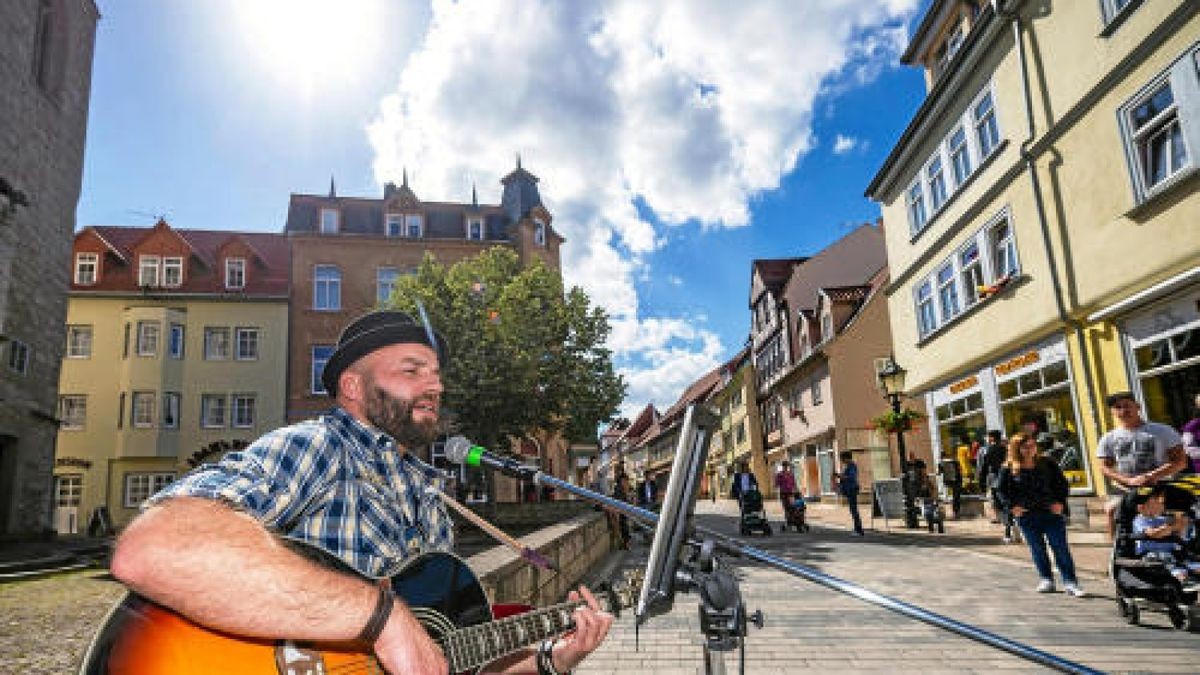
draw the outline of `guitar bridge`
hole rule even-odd
[[[288,641],[280,644],[275,648],[275,657],[277,669],[280,675],[328,675],[323,659],[318,651],[300,646],[293,642]]]

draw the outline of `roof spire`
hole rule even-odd
[[[522,168],[521,163],[521,157],[520,152],[516,153],[516,169],[520,170]]]
[[[330,185],[329,189],[328,198],[336,198],[336,190],[335,186],[334,175],[331,173]]]
[[[408,187],[408,179],[407,168],[404,166],[402,176],[402,187]]]
[[[472,205],[477,208],[478,206],[477,192],[476,185],[473,181],[472,186]]]

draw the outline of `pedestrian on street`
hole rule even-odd
[[[751,489],[759,490],[757,479],[750,469],[750,465],[748,461],[742,461],[739,465],[739,471],[733,475],[731,487],[731,497],[740,503],[740,496]]]
[[[794,496],[796,492],[796,484],[791,461],[785,460],[781,464],[780,470],[775,476],[774,480],[785,517],[794,500]]]
[[[858,508],[858,497],[860,490],[860,485],[857,465],[850,451],[842,451],[839,456],[842,466],[842,471],[835,475],[840,493],[846,500],[852,520],[854,533],[858,536],[864,536],[864,531]]]
[[[1003,440],[1003,435],[1001,431],[993,429],[987,432],[987,444],[981,449],[977,465],[981,491],[988,495],[993,509],[992,523],[1004,523],[1004,540],[1006,544],[1012,541],[1012,534],[1013,522],[1011,514],[1005,509],[999,497],[997,487],[1000,471],[1007,457],[1007,447]]]
[[[1154,485],[1161,480],[1168,479],[1185,468],[1188,460],[1179,435],[1171,426],[1144,420],[1139,405],[1131,392],[1126,391],[1109,395],[1105,400],[1117,426],[1102,436],[1098,444],[1096,453],[1101,462],[1100,471],[1110,480],[1111,494],[1105,508],[1108,521],[1108,531],[1111,539],[1115,529],[1115,512],[1126,492],[1137,487]]]
[[[1052,551],[1061,576],[1065,593],[1072,597],[1081,597],[1085,595],[1077,580],[1073,560],[1068,545],[1065,519],[1069,484],[1059,465],[1042,456],[1036,437],[1021,431],[1010,438],[1008,459],[1001,470],[998,486],[1001,499],[1014,516],[1030,549],[1031,555],[1040,580],[1036,590],[1041,593],[1049,593],[1055,590],[1052,570],[1047,550],[1047,543]]]
[[[943,482],[950,494],[953,516],[955,520],[959,518],[963,485],[963,477],[961,473],[961,468],[958,462],[944,454],[939,464],[939,472],[943,477]]]
[[[616,548],[623,550],[629,550],[631,537],[630,528],[627,516],[622,513],[610,511],[609,515],[610,529],[616,533]],[[622,472],[617,477],[613,491],[611,496],[618,501],[630,503],[629,475]],[[615,528],[612,527],[615,519]]]
[[[1180,427],[1181,441],[1188,458],[1193,473],[1200,474],[1200,394],[1196,394],[1191,419]]]

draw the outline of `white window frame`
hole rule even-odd
[[[1183,179],[1200,169],[1200,158],[1196,157],[1200,149],[1200,45],[1194,43],[1183,55],[1151,80],[1119,109],[1119,122],[1132,184],[1135,204],[1141,204],[1169,189]],[[1150,184],[1150,164],[1147,151],[1152,139],[1160,137],[1171,128],[1177,129],[1178,138],[1185,157],[1180,165],[1155,182]],[[1165,88],[1171,89],[1172,103],[1139,127],[1135,127],[1132,113]],[[1174,157],[1174,146],[1169,140],[1166,146]]]
[[[376,296],[377,304],[381,306],[385,304],[390,297],[396,282],[400,279],[401,275],[399,268],[389,266],[377,267],[376,280]]]
[[[130,423],[133,428],[145,429],[155,427],[155,400],[156,396],[153,391],[134,391],[131,397],[131,410]]]
[[[168,288],[177,288],[181,286],[183,282],[183,258],[178,256],[171,256],[162,258],[162,286]]]
[[[125,508],[138,508],[141,504],[175,480],[175,474],[168,472],[139,472],[125,474],[124,481],[124,487],[123,504]]]
[[[138,285],[142,287],[158,287],[160,284],[160,266],[161,258],[157,255],[140,255],[138,258]]]
[[[833,324],[832,317],[828,310],[822,313],[821,320],[821,342],[827,342],[833,338]]]
[[[956,252],[957,265],[957,273],[959,277],[962,294],[961,300],[964,311],[974,305],[979,300],[979,287],[986,285],[986,280],[983,257],[984,249],[980,245],[977,237],[973,237]],[[968,262],[966,256],[970,249],[974,249],[974,259]]]
[[[93,325],[69,325],[67,328],[67,343],[65,353],[65,358],[76,359],[88,359],[92,356],[93,334]]]
[[[1138,4],[1138,0],[1101,0],[1101,7],[1103,19],[1106,26],[1128,11],[1132,11],[1131,6]]]
[[[969,135],[961,123],[950,131],[945,144],[946,152],[951,167],[954,180],[954,186],[956,190],[963,185],[972,173],[973,169],[969,140]],[[955,136],[961,136],[961,143],[955,143]]]
[[[180,359],[184,358],[186,348],[185,344],[186,334],[186,330],[184,324],[174,323],[170,323],[168,334],[168,356],[173,359]]]
[[[962,305],[959,298],[958,286],[960,282],[954,259],[937,268],[934,274],[937,296],[937,306],[943,322],[948,321],[962,313]]]
[[[201,395],[201,403],[200,426],[206,429],[225,428],[227,424],[228,403],[226,394],[205,393]]]
[[[236,290],[244,289],[246,284],[246,259],[239,257],[231,257],[225,259],[225,289]]]
[[[239,327],[234,329],[234,358],[238,361],[254,361],[259,359],[261,340],[261,332],[259,328],[255,327]]]
[[[823,400],[821,386],[822,378],[818,377],[813,379],[810,385],[810,398],[814,407],[822,404]]]
[[[994,219],[985,226],[987,249],[992,266],[990,279],[994,282],[1006,276],[1013,279],[1020,274],[1020,263],[1015,238],[1015,229],[1011,219],[1005,211],[1000,217]],[[1002,227],[1007,227],[1007,235],[1001,239],[994,238],[993,233]],[[1005,253],[1004,260],[1007,264],[1001,264],[1001,252]]]
[[[931,211],[935,213],[939,212],[949,199],[949,193],[946,183],[945,165],[940,152],[933,155],[926,167],[924,172],[926,185],[930,198]]]
[[[204,331],[204,360],[230,360],[233,350],[230,328],[223,326],[205,326]],[[218,341],[219,335],[223,337]]]
[[[972,128],[974,132],[978,154],[981,160],[987,158],[1001,145],[1002,135],[996,110],[996,99],[989,83],[972,102],[969,109]],[[989,107],[982,117],[978,116],[978,108],[985,98],[989,100]],[[985,134],[987,139],[985,144]]]
[[[424,237],[424,219],[421,214],[411,213],[407,213],[404,217],[404,223],[403,236],[406,238],[415,238],[419,239]]]
[[[74,280],[77,285],[94,285],[98,282],[100,261],[100,256],[96,253],[77,253],[75,257],[75,271]]]
[[[15,373],[25,376],[28,372],[29,363],[31,356],[31,350],[28,344],[21,340],[14,338],[10,339],[7,363],[10,370]]]
[[[482,218],[475,217],[467,218],[466,235],[466,240],[481,241],[484,239],[484,222]]]
[[[169,429],[178,429],[180,426],[181,394],[178,392],[163,392],[162,415],[162,428]]]
[[[341,281],[342,277],[340,268],[335,265],[315,265],[313,269],[313,309],[319,311],[341,311]]]
[[[85,429],[87,413],[87,396],[82,394],[68,394],[59,396],[59,410],[60,430],[69,431],[77,431]]]
[[[256,421],[256,396],[253,394],[233,394],[232,399],[230,420],[232,428],[253,428]]]
[[[341,214],[338,209],[324,207],[319,210],[319,219],[318,226],[320,234],[337,234],[340,230],[340,224]]]
[[[933,280],[927,277],[922,279],[914,287],[914,300],[916,307],[916,314],[918,325],[918,335],[924,337],[936,331],[938,327],[937,314]]]
[[[909,221],[911,234],[915,236],[924,230],[930,220],[929,215],[925,207],[925,202],[923,181],[918,177],[905,192],[905,200]]]
[[[539,219],[535,219],[534,224],[534,232],[533,236],[534,244],[543,248],[546,244],[546,238],[547,224]]]
[[[137,323],[137,328],[135,348],[135,354],[139,357],[156,357],[160,341],[161,328],[158,321],[146,320],[139,320]]]
[[[315,395],[326,394],[327,392],[322,382],[321,377],[323,370],[334,350],[334,345],[313,345],[310,349],[310,393]],[[319,352],[324,352],[323,357],[318,355]]]

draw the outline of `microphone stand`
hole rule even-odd
[[[744,637],[747,620],[761,627],[761,612],[747,617],[733,576],[716,564],[714,553],[718,551],[737,558],[745,558],[905,616],[976,641],[1061,672],[1091,675],[1102,675],[1102,672],[897,599],[882,595],[852,583],[747,545],[736,539],[704,527],[693,526],[688,545],[696,552],[691,568],[676,575],[685,587],[699,589],[702,600],[701,624],[706,633],[705,654],[709,672],[714,672],[711,651],[732,649],[731,639]],[[613,509],[649,525],[657,524],[658,514],[562,480],[534,468],[518,464],[512,460],[491,467],[514,477],[530,480],[537,485],[562,490],[596,504]],[[711,605],[712,610],[706,620],[706,605]]]

